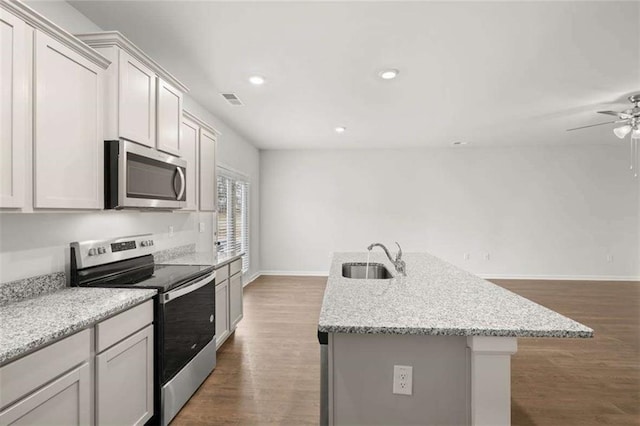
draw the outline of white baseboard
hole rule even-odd
[[[569,281],[634,281],[640,283],[640,277],[626,276],[608,276],[586,275],[519,275],[497,274],[486,274],[475,274],[486,280],[495,279],[524,280],[546,280]],[[329,275],[328,271],[284,271],[273,270],[269,271],[261,271],[254,276],[249,282],[250,282],[262,275],[269,276],[319,276],[326,277]]]
[[[279,275],[286,276],[321,276],[328,277],[329,274],[328,271],[275,271],[261,271],[259,275],[271,276],[275,276]]]
[[[259,271],[252,276],[247,279],[246,280],[243,284],[243,288],[245,287],[260,277],[261,273]]]
[[[608,276],[586,275],[525,275],[481,274],[475,274],[486,280],[492,279],[525,280],[546,280],[569,281],[631,281],[640,282],[640,277],[626,276]]]

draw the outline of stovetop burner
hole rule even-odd
[[[114,278],[110,286],[121,286],[156,289],[159,293],[163,293],[208,274],[215,269],[211,266],[185,265],[166,265],[158,264],[154,266],[153,275],[142,278],[138,277],[128,277]],[[91,285],[94,286],[104,286],[102,285]]]

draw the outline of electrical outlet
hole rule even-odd
[[[408,395],[412,395],[412,366],[408,366],[394,365],[393,384],[393,394]]]
[[[490,253],[486,253],[484,257],[486,261],[490,261],[491,259]]]
[[[470,255],[469,253],[465,253],[464,256],[464,260],[470,260]]]
[[[608,263],[612,263],[613,261],[613,255],[608,255],[606,256],[606,260]]]
[[[200,233],[204,233],[205,231],[205,223],[203,222],[199,222],[199,231]]]
[[[169,226],[168,229],[168,234],[169,238],[172,238],[174,235],[174,228],[173,226]]]

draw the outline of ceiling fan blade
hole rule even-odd
[[[620,118],[621,119],[627,119],[632,117],[632,114],[630,113],[631,109],[630,111],[621,112],[609,111],[598,111],[598,113],[615,116]]]
[[[614,111],[610,111],[610,110],[608,111],[597,111],[597,113],[603,114],[610,115],[618,117],[619,113]]]
[[[609,124],[617,123],[626,120],[617,120],[613,121],[601,123],[591,125],[583,126],[575,128],[567,129],[567,131],[571,131],[576,130],[593,127]]]

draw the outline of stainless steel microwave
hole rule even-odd
[[[149,208],[168,209],[178,209],[186,206],[186,190],[187,186],[186,175],[187,162],[179,158],[136,143],[121,139],[114,141],[105,141],[105,209],[124,209],[128,208],[139,209]]]

